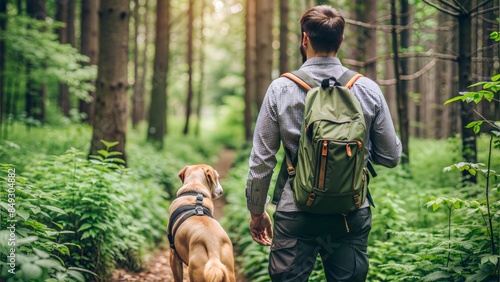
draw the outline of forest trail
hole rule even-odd
[[[170,254],[170,249],[166,241],[159,246],[157,251],[147,255],[145,259],[143,270],[137,273],[133,272],[129,272],[123,269],[118,269],[113,276],[113,281],[125,282],[126,281],[156,282],[163,281],[173,281],[173,278],[169,260]],[[218,172],[221,179],[227,177],[228,173],[231,168],[236,152],[228,149],[222,149],[219,155],[219,159],[214,167]],[[214,201],[215,210],[214,211],[214,218],[218,220],[224,215],[223,208],[226,202],[223,197]],[[187,268],[184,264],[184,281],[188,282]],[[237,281],[244,282],[247,280],[237,274]],[[238,271],[238,267],[236,264],[236,272]]]

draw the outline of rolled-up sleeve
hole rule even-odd
[[[280,147],[280,136],[276,104],[275,91],[272,83],[264,98],[255,126],[253,140],[253,145],[250,156],[248,177],[246,187],[247,209],[254,214],[260,214],[264,212],[269,188],[274,168],[277,163],[276,154]]]

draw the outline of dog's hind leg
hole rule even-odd
[[[175,282],[182,282],[183,280],[183,263],[181,259],[175,251],[171,249],[170,260],[170,264]]]

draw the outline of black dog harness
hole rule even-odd
[[[206,215],[212,218],[213,217],[209,209],[202,204],[204,196],[203,194],[194,192],[187,192],[180,195],[178,197],[185,196],[196,196],[196,205],[190,205],[182,206],[176,209],[172,214],[169,220],[168,231],[168,239],[172,250],[175,250],[174,242],[174,238],[177,230],[188,218],[195,215],[202,216]],[[178,219],[180,220],[175,229],[173,228]]]

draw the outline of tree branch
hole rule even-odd
[[[498,10],[499,8],[500,7],[497,6],[493,7],[483,10],[472,13],[471,12],[471,17],[474,17],[478,15],[494,11]],[[491,22],[495,23],[498,21],[492,21]]]
[[[400,53],[398,57],[402,58],[427,57],[436,58],[446,60],[456,61],[457,60],[457,56],[455,55],[438,53],[432,52],[430,49],[429,51],[423,52],[412,52]],[[371,59],[366,63],[372,63],[376,60],[381,59],[385,60],[394,58],[392,54],[388,54],[383,56]]]
[[[460,16],[460,13],[453,11],[448,10],[441,7],[434,3],[432,3],[428,0],[421,0],[425,3],[429,5],[446,14],[456,17]]]
[[[471,12],[467,10],[466,10],[464,6],[458,1],[457,0],[453,0],[453,1],[459,8],[458,10],[462,11],[462,14],[467,14]],[[446,0],[441,0],[439,1],[443,2]]]
[[[394,27],[391,25],[382,25],[370,24],[359,21],[357,21],[349,19],[345,19],[345,22],[349,24],[374,30],[389,31],[391,31]],[[410,30],[429,31],[447,31],[451,28],[446,26],[444,27],[425,28],[419,27],[413,27],[413,24],[420,22],[418,20],[407,26],[403,26],[399,25],[395,26],[398,32],[405,30]]]
[[[490,2],[492,1],[490,0],[486,0],[484,1],[481,3],[480,3],[475,7],[470,10],[470,13],[474,13],[476,11],[481,7],[489,3]]]
[[[412,52],[400,53],[399,56],[401,58],[407,58],[424,57],[436,59],[456,61],[458,56],[449,54],[435,53],[430,50],[426,52]],[[354,66],[362,68],[366,66],[366,64],[370,64],[375,62],[379,60],[387,60],[393,58],[393,54],[386,54],[388,55],[379,56],[372,58],[367,59],[363,62],[357,60],[344,58],[342,60],[343,63],[347,65]]]
[[[410,75],[402,75],[400,76],[400,80],[410,81],[418,78],[427,72],[434,67],[437,63],[438,59],[434,57],[434,59],[421,69],[418,71]],[[393,79],[381,80],[376,80],[379,85],[387,86],[396,84],[396,80],[394,77]]]

